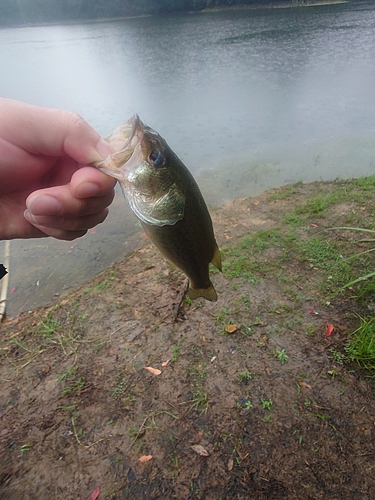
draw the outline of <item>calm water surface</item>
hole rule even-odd
[[[41,105],[70,109],[78,112],[104,136],[137,112],[145,122],[160,133],[196,176],[210,207],[218,206],[240,196],[250,196],[289,182],[352,177],[375,173],[375,8],[374,3],[355,7],[347,4],[317,7],[220,12],[155,18],[151,17],[80,25],[0,29],[0,95]],[[140,240],[132,235],[138,230],[137,223],[118,192],[109,218],[106,223],[74,243],[45,240],[15,241],[11,243],[11,275],[8,314],[13,315],[50,300],[53,295],[88,279],[114,261],[122,259]],[[4,246],[0,243],[0,262]]]

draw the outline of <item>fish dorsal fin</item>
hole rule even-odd
[[[217,245],[216,246],[213,258],[212,258],[211,262],[221,273],[222,271],[222,264],[221,253]]]

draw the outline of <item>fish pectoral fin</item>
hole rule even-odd
[[[189,287],[188,291],[188,295],[190,299],[194,300],[200,297],[202,297],[210,301],[217,301],[217,294],[212,284],[207,288],[201,289],[196,289]]]
[[[211,262],[221,273],[222,271],[222,266],[221,253],[217,245],[216,246],[213,258],[212,258]]]

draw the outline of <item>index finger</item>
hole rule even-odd
[[[114,151],[82,117],[75,113],[70,111],[41,107],[6,99],[0,99],[0,114],[2,118],[0,125],[0,136],[11,143],[33,154],[42,154],[48,156],[61,156],[66,154],[81,164],[88,164],[100,160]]]

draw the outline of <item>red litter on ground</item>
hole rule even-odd
[[[334,330],[334,326],[331,324],[327,324],[325,335],[325,337],[329,337],[333,332]]]

